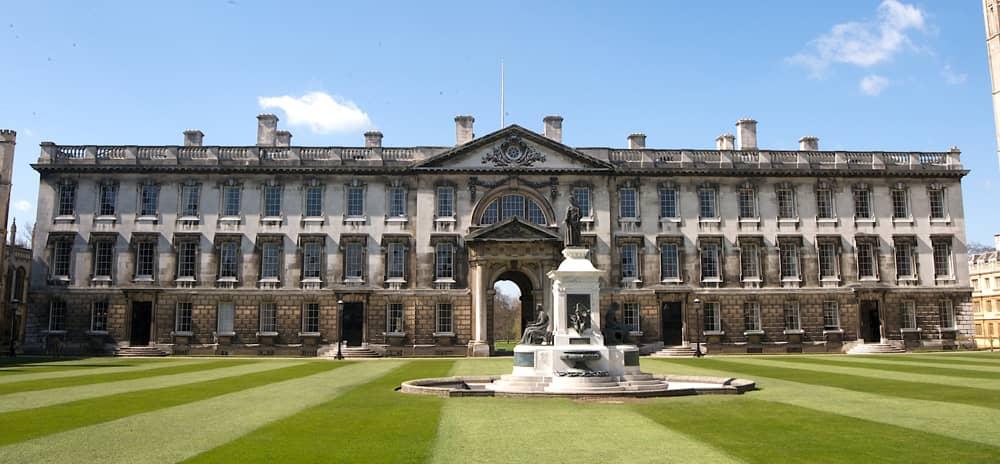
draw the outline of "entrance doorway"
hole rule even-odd
[[[489,331],[493,342],[494,353],[509,354],[513,352],[513,348],[519,341],[524,328],[535,319],[534,306],[533,286],[529,278],[524,274],[518,271],[508,271],[498,276],[494,284],[495,295],[492,304],[492,320],[493,324]]]
[[[879,306],[877,300],[861,300],[859,314],[861,337],[865,343],[877,343],[881,342],[881,322]]]
[[[152,302],[133,302],[131,309],[131,328],[129,341],[131,346],[145,346],[149,345],[151,328],[152,312]]]
[[[663,302],[662,307],[661,319],[662,325],[662,339],[665,346],[678,346],[683,344],[683,314],[681,302]]]
[[[343,304],[342,324],[343,322],[342,334],[343,340],[347,342],[347,346],[361,346],[363,342],[364,322],[364,304],[359,302],[347,302]]]

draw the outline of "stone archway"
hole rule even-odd
[[[523,330],[527,322],[533,320],[535,301],[541,299],[540,290],[533,284],[532,279],[521,270],[505,270],[493,279],[490,289],[495,289],[496,283],[503,281],[513,282],[518,288],[520,292],[520,320],[519,327]],[[496,290],[491,290],[488,299],[487,330],[488,342],[491,346],[495,346],[496,341],[495,337],[498,320],[497,312],[501,310],[497,306]],[[519,337],[521,333],[517,333],[514,338]]]

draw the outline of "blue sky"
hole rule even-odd
[[[979,1],[713,2],[586,3],[582,2],[315,2],[190,1],[186,2],[20,2],[5,5],[0,23],[0,89],[0,127],[19,131],[12,209],[20,224],[34,220],[38,176],[30,167],[43,139],[65,144],[180,144],[183,129],[202,129],[206,144],[254,144],[257,114],[267,105],[294,134],[294,144],[362,144],[362,132],[371,126],[384,132],[386,145],[452,145],[455,114],[474,114],[477,135],[499,128],[498,62],[505,61],[507,122],[539,130],[544,114],[564,115],[564,141],[574,146],[624,146],[628,132],[644,131],[651,147],[708,147],[740,117],[759,119],[759,143],[763,148],[794,149],[801,135],[818,135],[822,149],[945,150],[957,144],[971,173],[963,182],[969,240],[990,243],[1000,224],[992,196],[1000,192],[993,180],[998,173],[982,12]]]

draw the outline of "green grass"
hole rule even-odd
[[[1000,437],[991,432],[1000,428],[1000,384],[1000,353],[948,354],[922,353],[918,355],[857,357],[841,356],[751,356],[692,359],[642,359],[643,370],[651,372],[755,378],[760,390],[738,395],[606,401],[530,398],[442,398],[408,395],[393,390],[403,381],[411,378],[509,373],[511,358],[444,360],[381,360],[347,363],[318,360],[207,359],[139,360],[41,360],[28,364],[3,363],[0,387],[0,462],[312,462],[562,462],[572,452],[580,462],[735,463],[812,462],[998,462]]]

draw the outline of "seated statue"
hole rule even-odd
[[[604,339],[606,345],[619,345],[629,343],[629,330],[617,319],[618,303],[612,303],[610,307],[605,314],[604,319],[604,329],[603,333]]]
[[[541,345],[546,341],[548,334],[549,318],[543,309],[541,303],[536,306],[537,314],[537,319],[525,328],[520,343],[528,345]]]

